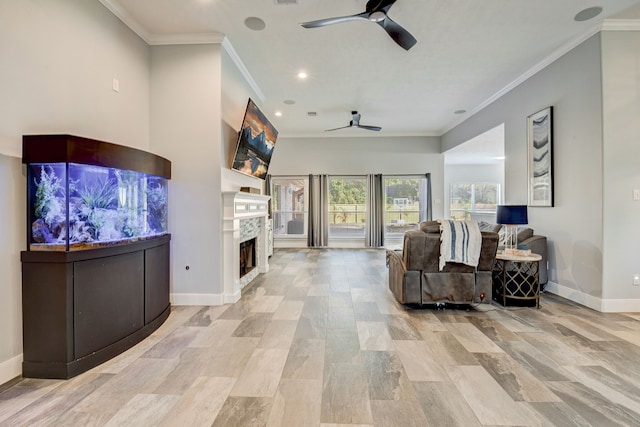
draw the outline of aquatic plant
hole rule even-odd
[[[40,180],[34,179],[36,187],[35,217],[44,219],[50,226],[51,224],[45,219],[52,210],[54,214],[63,213],[63,208],[60,202],[61,194],[59,194],[62,189],[62,181],[56,175],[54,170],[51,166],[41,165]]]
[[[77,192],[83,204],[88,208],[92,210],[97,208],[102,209],[108,209],[111,204],[117,199],[117,185],[110,179],[106,179],[102,180],[96,180],[93,185],[89,186],[85,185],[81,188],[77,189]]]

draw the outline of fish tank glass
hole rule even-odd
[[[168,179],[141,172],[101,166],[65,162],[61,163],[29,163],[27,167],[29,224],[29,251],[75,251],[122,244],[153,238],[168,233],[167,223],[168,211]]]

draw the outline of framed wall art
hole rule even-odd
[[[529,116],[527,120],[528,167],[529,199],[529,206],[538,206],[551,207],[554,205],[553,188],[553,107],[550,106]]]

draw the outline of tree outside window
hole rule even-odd
[[[365,231],[366,207],[366,181],[365,177],[335,177],[331,176],[329,180],[329,237],[364,237]]]
[[[451,218],[460,220],[469,219],[494,221],[497,206],[500,202],[500,185],[496,183],[456,183],[450,185],[450,214]]]

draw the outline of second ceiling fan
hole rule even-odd
[[[374,22],[381,26],[397,44],[406,50],[408,50],[416,44],[417,40],[405,29],[394,21],[387,15],[390,8],[397,0],[369,0],[366,5],[366,10],[359,14],[341,17],[329,18],[301,23],[300,25],[305,28],[315,28],[343,22],[362,20]]]
[[[360,122],[361,115],[356,111],[352,111],[352,119],[349,124],[349,125],[341,127],[330,129],[325,130],[328,131],[333,131],[341,129],[349,128],[353,127],[373,131],[380,131],[382,127],[374,126],[362,125],[358,122]]]

